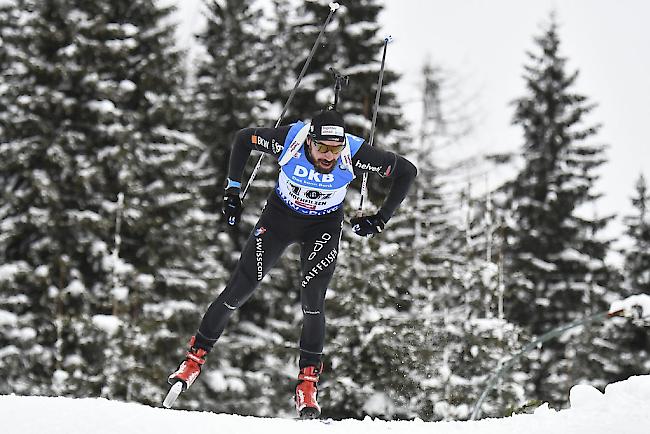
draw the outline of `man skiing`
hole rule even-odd
[[[171,385],[182,382],[182,391],[191,386],[198,376],[208,354],[219,338],[233,312],[247,301],[267,273],[275,264],[287,246],[293,243],[300,243],[302,279],[300,283],[303,323],[299,346],[300,353],[298,381],[295,394],[296,408],[301,419],[320,416],[320,407],[317,401],[317,384],[323,368],[322,358],[325,332],[324,298],[335,268],[344,216],[343,203],[349,183],[360,173],[369,172],[394,180],[389,192],[377,214],[351,219],[353,231],[363,237],[380,233],[406,195],[417,173],[415,166],[404,157],[367,145],[362,138],[346,133],[343,118],[337,111],[329,109],[318,113],[309,124],[301,122],[276,128],[244,128],[236,134],[230,155],[228,178],[223,204],[223,213],[229,225],[238,225],[242,210],[241,179],[247,159],[253,149],[270,154],[277,158],[280,169],[275,189],[269,196],[261,215],[242,251],[240,259],[226,287],[207,310],[195,335],[190,341],[186,358],[168,380]]]

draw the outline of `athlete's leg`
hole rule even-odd
[[[231,315],[248,300],[262,279],[275,264],[287,246],[294,241],[292,233],[287,227],[287,215],[276,207],[267,206],[243,248],[240,259],[226,287],[212,304],[208,308],[199,327],[196,337],[196,345],[209,351],[221,335]]]
[[[300,342],[300,368],[308,366],[319,366],[321,362],[325,333],[325,318],[324,303],[327,287],[334,273],[338,251],[341,229],[341,219],[333,215],[332,218],[310,227],[305,232],[301,245],[302,279],[300,285],[303,316],[303,324]]]

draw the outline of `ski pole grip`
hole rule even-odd
[[[331,2],[329,5],[331,11],[336,11],[340,6],[340,4],[336,2]]]

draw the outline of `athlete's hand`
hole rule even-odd
[[[382,217],[378,214],[373,214],[375,215],[356,217],[351,219],[350,223],[351,223],[353,232],[357,235],[364,237],[371,236],[382,232],[385,226],[385,222]]]
[[[240,189],[238,188],[232,187],[225,190],[223,201],[223,205],[222,212],[229,226],[235,226],[239,223],[241,215],[243,209],[242,202],[240,196]]]

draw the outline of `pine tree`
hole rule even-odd
[[[200,59],[196,74],[194,129],[196,134],[210,149],[212,161],[215,165],[215,184],[220,195],[225,183],[228,166],[228,158],[233,136],[239,129],[258,125],[264,121],[262,110],[265,104],[265,89],[262,72],[264,58],[260,59],[262,36],[260,31],[262,11],[254,8],[254,0],[228,0],[224,2],[211,0],[204,3],[208,12],[206,29],[197,35],[197,39],[205,49],[205,53]]]
[[[537,335],[586,315],[607,309],[608,288],[612,275],[604,260],[610,243],[599,238],[599,232],[612,217],[582,217],[579,208],[592,203],[600,196],[592,192],[597,176],[595,170],[605,162],[604,146],[589,143],[600,129],[598,125],[585,125],[586,117],[595,107],[586,97],[572,91],[579,72],[567,73],[566,59],[560,55],[557,25],[553,16],[550,25],[536,41],[538,53],[528,52],[529,62],[525,67],[526,95],[515,101],[514,123],[522,127],[524,135],[522,154],[524,166],[506,188],[509,199],[509,213],[504,235],[509,242],[505,245],[506,289],[506,317],[525,328],[531,335]],[[537,398],[558,404],[564,399],[570,386],[585,378],[594,379],[603,374],[601,359],[593,366],[588,355],[596,350],[588,339],[593,331],[588,328],[582,338],[551,343],[542,350],[533,366]]]
[[[647,208],[650,199],[645,178],[642,173],[637,181],[635,195],[632,199],[632,204],[635,210],[635,214],[626,216],[624,220],[627,226],[626,233],[631,242],[624,252],[624,265],[621,298],[636,294],[650,294],[650,220],[648,216]],[[607,324],[603,334],[608,341],[616,343],[616,350],[618,357],[617,369],[613,373],[616,380],[622,380],[634,375],[644,375],[650,367],[648,349],[648,335],[641,325],[627,319],[615,318]]]
[[[625,253],[625,287],[627,294],[650,294],[650,213],[649,209],[650,203],[650,193],[648,192],[647,183],[643,175],[640,176],[636,184],[636,196],[632,199],[632,203],[638,214],[626,218],[627,229],[626,233],[632,240],[632,245]]]
[[[160,323],[184,321],[177,311],[198,309],[171,301],[192,298],[205,285],[198,279],[209,259],[200,255],[206,231],[197,184],[201,171],[196,162],[202,151],[200,143],[182,130],[183,116],[180,90],[185,83],[180,54],[173,46],[174,27],[164,24],[172,9],[159,8],[152,0],[107,3],[50,1],[24,3],[29,13],[14,45],[21,54],[4,76],[10,86],[3,87],[2,101],[10,101],[0,115],[3,148],[8,150],[0,166],[3,181],[3,235],[0,245],[4,260],[20,272],[3,291],[24,330],[38,330],[34,339],[16,335],[13,344],[30,357],[22,358],[22,368],[7,373],[7,385],[19,384],[33,372],[41,375],[23,389],[78,396],[96,395],[153,402],[164,386],[158,381],[177,360],[167,349],[176,336]],[[116,230],[117,213],[121,218],[121,230]],[[125,197],[122,205],[117,199],[121,192]]]

